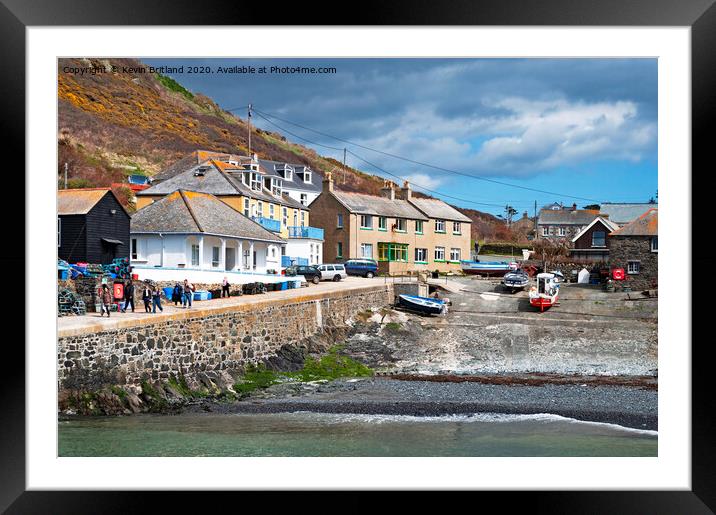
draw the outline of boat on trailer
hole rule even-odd
[[[398,296],[398,305],[408,310],[426,314],[443,314],[447,313],[448,307],[447,302],[441,299],[431,298],[402,294]]]
[[[466,274],[475,275],[502,275],[510,271],[517,269],[518,266],[516,262],[499,261],[491,261],[487,262],[472,260],[464,260],[460,262],[462,271]]]
[[[518,290],[524,289],[529,283],[529,276],[527,272],[521,269],[516,269],[518,270],[511,271],[504,275],[502,283],[506,288],[510,289],[513,293]]]
[[[539,308],[541,312],[557,304],[559,295],[559,284],[557,276],[552,273],[541,273],[537,275],[537,286],[530,289],[529,294],[529,298],[531,306]]]

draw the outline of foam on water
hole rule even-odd
[[[481,413],[444,415],[438,416],[423,416],[380,414],[345,414],[321,413],[302,411],[297,411],[283,416],[294,414],[315,419],[320,419],[321,422],[329,424],[361,423],[370,424],[401,423],[453,423],[457,422],[470,423],[508,423],[521,422],[566,423],[608,428],[613,430],[652,436],[658,436],[658,431],[627,427],[612,423],[585,421],[559,415],[547,413],[527,414]]]

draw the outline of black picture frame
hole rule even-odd
[[[705,178],[711,143],[707,130],[716,110],[716,8],[713,0],[640,0],[632,1],[542,0],[538,1],[498,0],[486,1],[454,0],[443,5],[427,1],[362,2],[351,14],[319,19],[316,12],[336,12],[336,4],[287,4],[259,3],[243,4],[228,1],[144,0],[105,1],[91,0],[0,0],[0,62],[4,71],[0,99],[5,148],[13,151],[13,167],[21,169],[25,136],[25,30],[27,26],[152,25],[280,25],[284,24],[331,25],[463,25],[606,26],[691,26],[692,62],[692,184],[699,177]],[[566,513],[713,513],[716,508],[715,402],[710,377],[707,337],[699,341],[696,330],[704,325],[711,302],[698,302],[695,293],[692,300],[692,365],[692,491],[526,492],[484,493],[482,497],[509,497],[511,505],[526,503],[531,512]],[[102,513],[139,511],[149,506],[134,493],[112,492],[87,492],[25,491],[25,381],[25,351],[16,336],[5,341],[4,366],[0,402],[3,412],[0,445],[0,509],[12,513]],[[711,205],[706,195],[710,188],[692,188],[692,236],[708,233],[700,229],[708,215],[699,216],[698,207]],[[12,252],[0,253],[2,271],[25,269],[24,244]],[[185,494],[171,493],[160,497],[164,510],[188,506]],[[9,277],[7,288],[14,288],[13,304],[24,305],[25,286],[18,277]],[[21,203],[32,186],[27,175],[23,184],[15,176],[12,196]],[[23,243],[26,237],[24,223],[6,224],[7,237]],[[692,257],[692,270],[708,269],[708,252]],[[690,341],[668,343],[689,348]],[[224,501],[228,495],[222,494],[213,501]],[[142,493],[147,498],[158,494]]]

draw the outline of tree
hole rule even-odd
[[[584,206],[583,205],[583,209],[590,210],[595,210],[599,211],[601,207],[599,204],[592,204]]]
[[[569,246],[564,240],[552,240],[543,238],[533,241],[534,256],[539,260],[543,261],[545,270],[547,270],[557,257],[567,256],[569,252]]]
[[[517,214],[517,210],[511,206],[510,205],[506,205],[504,210],[506,215],[505,216],[506,222],[508,226],[510,226],[512,221],[512,217],[516,214]]]

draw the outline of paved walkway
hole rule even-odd
[[[351,276],[339,282],[324,281],[316,285],[311,284],[307,287],[264,293],[266,294],[248,295],[202,301],[194,301],[191,308],[183,308],[163,299],[162,304],[164,312],[150,313],[145,313],[143,301],[139,300],[134,313],[130,312],[124,313],[113,312],[109,318],[98,313],[89,313],[83,316],[64,316],[57,319],[59,337],[114,329],[149,323],[171,316],[173,318],[180,314],[188,317],[195,316],[199,313],[236,307],[248,306],[268,302],[289,300],[307,296],[313,297],[318,295],[372,287],[378,287],[386,284],[383,278],[374,278],[370,279]]]

